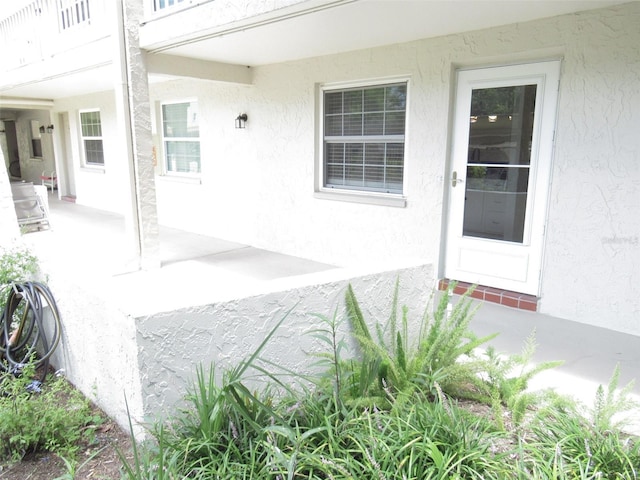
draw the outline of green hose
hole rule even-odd
[[[43,371],[40,382],[44,382],[49,366],[49,360],[59,343],[61,335],[61,323],[58,309],[54,297],[47,286],[38,282],[12,283],[7,297],[5,307],[0,318],[0,369],[18,375],[27,363],[32,362],[35,368]],[[44,315],[48,306],[51,316]]]

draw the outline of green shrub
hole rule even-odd
[[[402,309],[402,317],[398,326],[398,282],[396,282],[390,318],[384,326],[378,321],[372,322],[377,336],[372,335],[351,286],[347,288],[346,301],[348,318],[360,351],[356,362],[347,363],[344,367],[351,371],[348,395],[353,399],[362,402],[367,400],[380,406],[395,398],[410,395],[417,388],[436,396],[436,385],[446,391],[455,390],[458,395],[465,388],[478,384],[478,371],[482,363],[474,354],[475,349],[494,338],[497,334],[478,338],[468,328],[473,315],[470,298],[464,294],[450,310],[452,299],[449,290],[443,293],[435,311],[431,312],[428,304],[420,322],[420,329],[414,342],[410,340],[408,312],[406,307]]]
[[[35,279],[39,269],[37,257],[32,254],[26,247],[14,247],[11,249],[4,249],[0,250],[0,312],[4,307],[11,282],[18,282]]]
[[[316,383],[307,388],[308,380],[288,371],[287,383],[277,372],[279,367],[260,360],[260,353],[274,333],[276,326],[252,355],[224,373],[218,384],[213,365],[208,372],[199,366],[195,386],[187,395],[192,407],[180,412],[169,424],[158,424],[152,431],[155,442],[135,451],[133,466],[125,463],[125,473],[128,480],[221,479],[281,480],[386,479],[456,480],[555,479],[637,479],[637,467],[640,463],[640,443],[615,431],[603,431],[597,426],[613,425],[613,414],[628,406],[626,389],[616,395],[617,375],[607,388],[599,391],[591,420],[581,416],[574,401],[561,397],[546,403],[527,420],[526,427],[509,432],[493,423],[486,405],[473,412],[449,397],[441,385],[449,386],[451,390],[486,395],[492,391],[503,409],[521,408],[529,378],[553,364],[528,365],[534,350],[532,337],[520,355],[503,358],[490,349],[489,360],[478,360],[471,350],[486,339],[478,339],[467,331],[470,312],[465,298],[447,315],[448,298],[445,294],[434,314],[427,314],[415,346],[409,342],[406,308],[397,320],[397,283],[393,311],[387,324],[374,323],[375,337],[371,332],[349,287],[346,300],[360,350],[358,358],[348,360],[341,357],[347,343],[339,336],[337,308],[332,317],[319,316],[325,325],[310,332],[328,348],[318,356],[317,366],[323,369]],[[253,372],[268,380],[263,389],[251,390],[246,386]],[[471,364],[472,368],[458,368],[458,363]],[[368,395],[363,401],[357,401],[356,394]]]
[[[41,386],[31,380],[35,373],[33,364],[25,365],[20,375],[16,376],[7,372],[0,372],[0,461],[18,460],[28,453],[43,450],[64,455],[68,457],[73,457],[79,441],[84,436],[92,436],[99,418],[92,415],[88,401],[61,377],[54,377],[47,383]]]
[[[532,362],[535,351],[535,330],[526,341],[521,354],[509,355],[500,355],[491,345],[485,350],[486,362],[484,366],[485,374],[484,392],[487,401],[493,406],[494,416],[499,427],[504,429],[503,417],[505,405],[513,421],[516,426],[521,424],[525,417],[527,410],[545,400],[547,392],[533,392],[528,390],[530,380],[542,371],[557,367],[564,362],[558,361],[549,361],[536,364]]]

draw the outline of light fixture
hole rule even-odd
[[[498,116],[496,115],[488,115],[488,120],[490,123],[494,123],[497,122],[498,118]]]
[[[242,113],[237,116],[235,120],[235,128],[238,129],[244,129],[247,121],[248,117],[246,113]]]
[[[472,116],[470,116],[470,123],[476,123],[478,119],[478,117],[474,115]]]
[[[47,133],[52,134],[54,129],[54,127],[51,123],[51,125],[47,126],[46,131],[47,129]]]

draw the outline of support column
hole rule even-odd
[[[128,200],[124,210],[131,256],[128,269],[148,269],[160,267],[159,246],[159,232],[157,218],[157,208],[152,148],[150,103],[147,70],[144,55],[139,45],[139,26],[144,14],[143,0],[118,0],[114,2],[117,29],[115,37],[116,41],[116,53],[114,63],[116,74],[115,97],[119,127],[123,140],[122,148],[126,161],[125,171]]]

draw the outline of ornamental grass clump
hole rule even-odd
[[[134,449],[134,464],[123,462],[127,480],[222,479],[280,480],[413,479],[430,480],[475,479],[636,479],[640,456],[637,440],[613,430],[615,414],[630,404],[617,391],[617,377],[597,393],[595,407],[590,416],[582,415],[576,403],[564,397],[525,397],[527,383],[537,372],[555,365],[528,366],[533,350],[533,336],[520,355],[504,358],[491,349],[486,356],[474,351],[493,337],[476,338],[467,328],[473,311],[466,296],[449,310],[450,294],[445,292],[434,312],[424,313],[416,340],[412,343],[407,309],[398,310],[398,286],[396,282],[391,315],[385,324],[365,320],[352,288],[346,290],[346,318],[341,318],[336,307],[332,316],[317,315],[321,325],[308,332],[326,348],[315,356],[319,374],[312,378],[284,370],[262,358],[261,353],[286,317],[282,318],[252,355],[218,377],[214,366],[197,368],[196,382],[188,397],[190,405],[169,422],[157,424],[152,430],[153,444]],[[524,403],[529,414],[517,429],[495,420],[493,398],[506,413]],[[351,326],[356,351],[349,351],[349,343],[340,333],[345,321]],[[484,399],[485,404],[461,399],[455,392]],[[264,381],[261,388],[249,388],[258,377]]]
[[[468,328],[474,312],[468,292],[453,306],[450,291],[443,292],[436,308],[433,312],[428,304],[419,321],[419,332],[412,342],[407,308],[403,306],[400,320],[398,317],[398,299],[399,281],[395,285],[390,317],[384,325],[376,321],[367,321],[363,315],[351,285],[347,287],[346,298],[347,316],[359,349],[356,362],[350,361],[343,365],[349,372],[348,396],[354,401],[376,403],[380,405],[387,404],[390,399],[410,397],[412,392],[417,389],[435,395],[437,385],[446,392],[455,390],[458,395],[465,387],[474,389],[479,383],[478,373],[483,363],[474,353],[477,348],[495,338],[496,334],[479,338]],[[374,325],[375,336],[370,332],[368,324]]]

